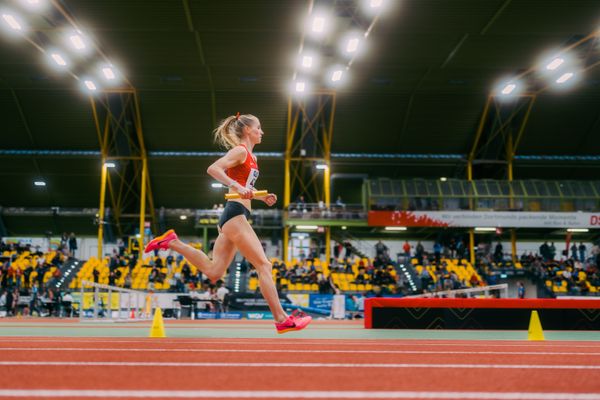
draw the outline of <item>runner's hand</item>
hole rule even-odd
[[[273,206],[276,202],[277,201],[277,197],[275,194],[271,193],[268,194],[268,195],[262,198],[262,201],[266,203],[269,207]]]
[[[247,188],[243,186],[236,182],[236,183],[231,186],[232,189],[240,195],[240,198],[245,199],[252,199],[253,197],[253,190]]]

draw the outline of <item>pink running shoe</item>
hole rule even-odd
[[[168,244],[172,241],[178,239],[176,234],[172,228],[162,235],[155,238],[148,243],[145,248],[143,252],[147,253],[157,249],[161,249],[165,250],[168,249]]]
[[[307,315],[301,311],[295,310],[286,320],[280,323],[275,323],[276,328],[278,334],[280,334],[292,331],[302,330],[312,321],[312,317]]]

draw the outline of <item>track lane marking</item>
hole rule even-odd
[[[0,350],[11,351],[72,351],[111,352],[115,351],[134,352],[156,352],[160,353],[164,352],[168,353],[172,352],[199,353],[217,353],[221,352],[228,353],[304,353],[308,354],[315,353],[320,354],[324,353],[345,354],[429,354],[488,355],[552,355],[563,356],[567,355],[574,356],[599,356],[600,352],[547,352],[537,351],[521,352],[499,351],[444,351],[398,350],[322,350],[317,349],[313,350],[303,349],[227,349],[211,348],[207,349],[157,348],[105,348],[77,347],[68,348],[52,347],[0,347]]]
[[[73,361],[0,361],[0,366],[79,366],[83,367],[90,366],[139,367],[249,367],[298,368],[441,368],[486,369],[537,369],[560,370],[600,370],[600,365],[555,365],[533,364],[459,364],[455,363],[449,364],[421,363],[305,363],[264,362],[262,363],[240,362],[122,362],[96,361],[87,362]]]
[[[209,390],[170,391],[148,390],[76,390],[60,389],[54,390],[48,389],[38,390],[16,389],[0,389],[0,397],[24,397],[28,398],[41,397],[64,397],[107,398],[239,398],[316,398],[339,399],[363,399],[367,398],[380,399],[474,399],[497,400],[517,400],[521,399],[540,400],[600,400],[600,394],[594,393],[567,393],[523,392],[441,392],[391,391],[255,391],[249,390],[241,391],[231,390],[227,391]]]

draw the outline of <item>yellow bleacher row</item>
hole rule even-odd
[[[94,269],[98,269],[99,274],[98,283],[104,284],[108,284],[109,280],[109,257],[99,261],[95,256],[86,261],[70,284],[70,289],[80,289],[82,280],[93,281],[93,273]],[[131,289],[147,289],[149,276],[152,270],[148,265],[148,259],[139,260],[135,266],[131,271]],[[170,272],[167,267],[161,267],[160,272],[165,275],[163,283],[154,283],[154,290],[165,290],[170,289],[170,281],[174,274],[178,272],[181,273],[182,268],[186,261],[182,260],[174,265]],[[115,285],[119,287],[124,287],[126,278],[129,271],[129,266],[116,268],[121,272],[121,277],[115,280]],[[197,273],[197,268],[189,263],[192,276]],[[161,257],[154,257],[154,261],[161,258],[165,266],[165,258]]]
[[[562,280],[559,285],[551,280],[546,280],[545,284],[548,289],[557,294],[564,293],[568,293],[567,280]],[[576,282],[584,281],[590,293],[596,293],[600,291],[600,286],[598,287],[593,286],[587,279],[587,274],[583,271],[578,271]],[[560,276],[565,272],[563,271],[557,271],[555,275]],[[569,266],[566,268],[569,272],[573,273],[573,268]]]
[[[36,281],[38,277],[38,259],[41,257],[37,255],[32,255],[29,251],[25,251],[18,256],[12,263],[12,267],[15,269],[19,269],[22,273],[30,266],[34,269],[29,276],[29,282],[25,285],[25,278],[23,274],[21,274],[20,280],[21,278],[20,287],[26,286],[30,287],[32,283]],[[43,278],[43,284],[46,284],[53,276],[57,270],[57,266],[53,266],[47,270]],[[52,261],[56,255],[56,252],[52,251],[43,255],[46,262]],[[4,251],[2,256],[7,257],[11,257],[18,253],[15,251]]]
[[[464,259],[460,260],[456,259],[441,258],[441,262],[446,262],[446,268],[448,272],[454,272],[461,281],[465,282],[467,287],[472,287],[471,282],[471,278],[474,274],[479,282],[484,282],[468,260]],[[417,259],[412,259],[411,262],[415,268],[416,272],[420,276],[425,268],[428,272],[435,284],[438,279],[436,275],[436,265],[429,265],[425,267],[421,265],[418,265]]]
[[[364,267],[373,261],[366,258],[355,258],[351,266],[353,273],[337,272],[332,272],[331,274],[334,284],[343,291],[363,291],[372,289],[373,285],[369,283],[363,284],[358,284],[352,283],[358,278],[360,262]],[[286,285],[288,291],[318,291],[318,284],[314,283],[291,283],[288,279],[281,277],[280,281],[281,285]],[[314,263],[316,271],[323,274],[327,277],[331,271],[327,262],[315,258]],[[283,263],[283,261],[273,257],[270,261],[274,264],[286,265],[286,269],[291,269],[292,265],[300,264],[299,260],[294,259],[288,264]],[[255,276],[249,279],[248,290],[255,291],[259,286],[259,280]],[[280,274],[277,269],[273,269],[272,274],[275,282]],[[313,260],[308,260],[306,266],[309,270],[313,265]],[[396,270],[390,270],[391,274],[395,279],[396,275]],[[364,279],[369,280],[371,275],[364,274]]]

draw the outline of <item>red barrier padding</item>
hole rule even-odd
[[[574,309],[600,309],[600,300],[558,299],[491,299],[457,298],[367,298],[365,301],[365,312],[364,327],[369,329],[372,328],[372,314],[373,308],[472,308],[524,308],[528,309],[533,308],[544,309],[542,308],[557,309],[565,308]]]

